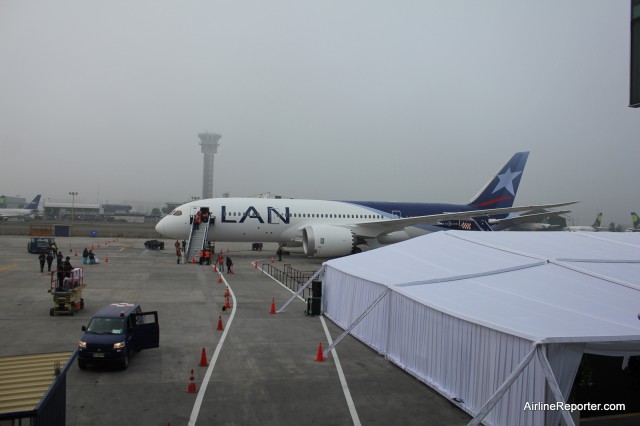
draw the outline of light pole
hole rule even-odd
[[[78,195],[78,192],[69,192],[69,196],[70,194],[72,197],[72,216],[71,221],[72,227],[75,217],[75,196]]]

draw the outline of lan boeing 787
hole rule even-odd
[[[181,205],[157,223],[156,230],[165,237],[181,239],[190,238],[194,216],[200,211],[211,219],[200,226],[208,226],[207,241],[242,242],[274,242],[284,245],[302,245],[307,256],[336,257],[358,252],[360,244],[367,244],[369,248],[402,241],[431,232],[448,229],[491,230],[492,224],[506,225],[502,222],[511,220],[506,214],[531,212],[530,217],[536,219],[543,209],[572,204],[566,203],[531,206],[512,207],[529,153],[521,152],[515,154],[469,204],[458,204],[395,202],[330,201],[320,200],[257,198],[218,198],[198,200]],[[521,222],[529,216],[525,213],[513,219]],[[546,211],[546,215],[557,213]]]

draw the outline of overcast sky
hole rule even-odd
[[[249,196],[266,192],[296,198],[419,201],[467,203],[515,151],[531,151],[515,204],[530,204],[580,200],[572,215],[576,224],[592,224],[598,211],[604,211],[604,221],[631,226],[629,212],[640,209],[640,110],[628,108],[630,0],[454,1],[447,0],[359,1],[258,0],[254,1],[84,1],[42,1],[0,0],[0,194],[30,199],[38,193],[53,201],[70,201],[69,191],[78,191],[77,202],[127,203],[139,208],[186,200],[202,194],[202,160],[197,133],[207,131],[222,134],[214,168],[214,195]]]

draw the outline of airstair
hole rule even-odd
[[[205,223],[201,223],[198,229],[195,229],[195,222],[192,226],[187,250],[187,254],[185,259],[185,263],[191,263],[193,258],[197,263],[199,260],[199,254],[200,250],[204,250],[206,246],[209,226],[210,222]]]

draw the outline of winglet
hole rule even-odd
[[[468,205],[486,209],[510,207],[513,206],[514,201],[528,157],[529,151],[516,153],[505,165],[483,188],[472,200]]]

